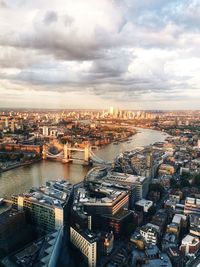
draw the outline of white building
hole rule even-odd
[[[27,195],[29,194],[17,196],[13,196],[14,204],[17,204],[18,208],[18,209],[22,210],[24,209],[29,211],[34,222],[34,223],[47,230],[60,229],[64,224],[64,212],[63,208],[62,203],[59,202],[55,200],[51,203],[46,201],[45,198],[38,200],[35,196],[33,192],[32,194]]]
[[[153,201],[148,200],[144,199],[142,199],[138,201],[134,204],[142,208],[144,212],[148,212],[149,210],[153,205]]]
[[[185,255],[195,255],[195,253],[199,250],[200,246],[200,242],[198,237],[195,237],[191,235],[189,235],[185,236],[182,240],[182,242],[180,248],[181,252]]]
[[[26,210],[30,215],[33,224],[35,224],[40,227],[46,231],[50,231],[57,230],[64,226],[64,218],[67,211],[67,206],[71,195],[71,191],[73,186],[65,181],[48,181],[48,186],[44,186],[37,188],[32,189],[31,192],[12,196],[13,205],[17,207],[20,210]]]
[[[198,143],[197,144],[198,148],[200,148],[200,139],[198,139]]]
[[[42,128],[42,132],[43,136],[49,136],[49,127],[47,126],[43,126]]]
[[[113,115],[114,113],[114,108],[112,107],[110,107],[109,111],[110,115]]]
[[[140,233],[146,242],[153,245],[156,245],[158,241],[158,236],[159,226],[157,230],[156,228],[156,225],[148,224],[146,226],[142,226],[140,229]]]
[[[96,267],[97,261],[97,240],[98,240],[96,236],[89,232],[84,231],[80,232],[71,227],[70,228],[70,240],[73,245],[80,250],[81,253],[86,257],[88,264],[89,267]]]
[[[186,197],[184,208],[184,213],[185,215],[194,214],[200,215],[200,199],[194,198]]]
[[[106,179],[112,181],[117,182],[115,183],[120,183],[128,185],[134,185],[135,187],[135,199],[138,200],[139,200],[146,197],[148,192],[149,186],[149,180],[147,177],[135,175],[129,174],[120,173],[116,172],[113,172],[107,176]]]

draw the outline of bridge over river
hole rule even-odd
[[[7,172],[0,174],[0,197],[9,196],[13,194],[27,191],[34,186],[39,186],[43,184],[48,180],[53,179],[63,179],[67,180],[73,184],[82,181],[86,174],[90,168],[89,166],[84,166],[81,164],[75,164],[76,162],[74,159],[74,164],[63,164],[58,161],[44,160],[26,167],[19,168],[11,170]],[[117,155],[121,152],[134,149],[140,146],[145,146],[157,142],[163,142],[167,136],[162,132],[156,131],[148,129],[137,129],[138,133],[131,138],[131,142],[128,143],[126,142],[115,145],[111,144],[102,148],[98,150],[93,151],[95,155],[94,158],[97,157],[106,161],[107,162],[112,162]],[[80,153],[83,157],[84,153],[76,151],[74,157]]]
[[[64,145],[60,143],[55,139],[56,140],[53,140],[49,143],[44,145],[43,147],[42,156],[43,160],[49,160],[47,159],[60,161],[63,163],[69,163],[75,161],[76,163],[79,162],[83,164],[85,166],[87,166],[95,164],[101,164],[108,165],[112,164],[112,163],[105,160],[96,155],[92,150],[92,147],[88,144],[86,144],[84,148],[74,147],[68,144],[64,144]],[[81,157],[80,153],[84,155]],[[54,153],[51,151],[54,150]]]

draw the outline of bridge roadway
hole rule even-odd
[[[80,148],[71,147],[66,145],[64,145],[62,150],[59,153],[55,154],[51,153],[48,149],[48,146],[43,147],[43,159],[49,159],[47,158],[53,159],[60,160],[64,163],[72,162],[74,160],[83,161],[81,162],[88,163],[88,165],[91,161],[91,159],[93,163],[106,165],[110,165],[113,163],[109,162],[108,162],[100,158],[93,152],[91,147],[90,146],[86,146],[84,149]],[[84,159],[78,158],[72,156],[72,152],[84,152]]]
[[[73,151],[77,151],[84,152],[86,150],[84,149],[79,148],[69,147],[68,150]]]

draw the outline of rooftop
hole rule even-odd
[[[89,188],[83,187],[79,187],[75,192],[75,196],[73,210],[77,211],[81,210],[81,206],[112,206],[116,203],[121,199],[128,195],[128,190],[125,188],[120,188],[110,183],[100,182],[102,183],[92,183]]]
[[[177,244],[177,236],[175,234],[171,233],[166,233],[163,238],[163,241],[171,243],[175,243],[176,242]]]
[[[141,226],[140,230],[141,228],[141,231],[149,232],[152,232],[158,234],[160,229],[158,226],[150,223],[146,223],[148,224]]]
[[[62,207],[68,200],[70,196],[71,191],[73,187],[72,185],[65,181],[49,181],[46,186],[42,186],[38,188],[32,188],[29,193],[22,193],[16,196],[18,197],[22,197],[27,200],[43,205],[53,206]]]
[[[124,218],[132,213],[130,210],[124,209],[122,209],[120,210],[116,213],[112,215],[113,214],[108,214],[102,216],[105,217],[117,220],[123,220]]]
[[[172,221],[174,223],[180,224],[182,220],[186,221],[187,217],[185,215],[179,214],[175,214]]]
[[[91,169],[86,176],[86,180],[89,181],[99,180],[102,179],[106,181],[114,181],[128,183],[143,183],[146,179],[146,177],[130,174],[121,173],[108,170],[108,169],[100,167],[96,167],[92,169]]]
[[[195,205],[200,206],[200,199],[195,198],[187,197],[185,201],[185,205]]]
[[[141,206],[142,206],[145,207],[143,206],[151,207],[153,205],[153,201],[148,200],[144,199],[142,199],[138,201],[134,204]]]
[[[111,172],[113,173],[108,174],[107,179],[109,180],[120,181],[128,183],[143,183],[146,179],[146,177],[136,175],[121,173],[115,172]]]
[[[185,236],[182,240],[182,245],[189,244],[197,244],[199,242],[199,238],[189,235]]]
[[[72,227],[70,227],[76,231],[85,238],[88,242],[92,243],[96,242],[99,238],[99,235],[98,234],[87,229],[88,230],[79,230],[75,229]]]

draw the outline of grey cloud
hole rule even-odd
[[[0,7],[2,8],[6,8],[7,6],[4,0],[0,0]]]
[[[0,45],[5,46],[10,46],[18,48],[22,48],[39,50],[43,54],[50,54],[60,59],[69,60],[89,60],[103,57],[106,50],[110,48],[122,46],[125,40],[120,37],[121,32],[126,22],[125,18],[120,21],[116,32],[110,32],[100,26],[96,26],[93,33],[89,37],[86,29],[80,33],[74,23],[74,18],[67,14],[59,16],[55,11],[48,11],[43,16],[41,11],[34,17],[31,30],[20,30],[16,32],[9,32],[5,35],[0,35]]]
[[[146,50],[151,54],[151,48],[160,49],[164,52],[171,50],[176,53],[179,48],[183,50],[181,56],[190,49],[190,53],[195,57],[198,51],[195,52],[197,45],[192,44],[191,40],[185,33],[185,25],[194,25],[197,18],[192,20],[191,15],[199,5],[191,5],[196,1],[191,1],[189,10],[183,11],[183,6],[177,1],[155,0],[144,1],[128,0],[126,2],[128,8],[126,14],[111,31],[98,25],[90,35],[78,31],[75,19],[69,13],[61,14],[57,11],[42,11],[35,17],[31,29],[20,29],[15,33],[8,32],[7,35],[0,36],[0,43],[4,52],[8,47],[10,52],[0,57],[0,66],[3,68],[16,67],[20,70],[18,74],[7,74],[4,72],[0,73],[0,79],[8,80],[15,84],[29,85],[38,90],[68,92],[88,90],[94,95],[100,96],[105,99],[112,99],[124,101],[132,101],[142,99],[147,95],[152,95],[157,99],[179,99],[184,98],[184,94],[180,94],[181,91],[188,90],[197,86],[190,83],[191,77],[187,76],[178,77],[173,73],[166,73],[164,69],[165,61],[170,62],[171,58],[165,57],[161,60],[157,60],[157,56],[155,56],[155,64],[152,60],[150,67],[150,74],[147,70],[143,73],[137,74],[137,69],[130,73],[128,65],[138,57],[133,53],[138,47]],[[86,70],[75,71],[62,67],[62,64],[70,61],[78,63],[85,61],[91,61],[91,67]],[[183,12],[187,15],[185,19],[183,15]],[[143,58],[143,64],[145,64],[145,58]],[[198,31],[195,36],[199,37]],[[190,32],[190,27],[188,26],[188,32]]]
[[[9,45],[14,47],[40,50],[42,53],[46,53],[51,54],[55,56],[60,59],[77,60],[89,60],[102,57],[101,48],[95,40],[89,42],[86,40],[78,40],[75,35],[73,39],[73,32],[67,36],[62,34],[61,32],[57,32],[53,30],[52,31],[48,31],[43,31],[31,34],[29,33],[25,34],[15,35],[14,38],[7,37],[7,41],[1,39],[2,45]]]
[[[92,68],[90,70],[90,74],[89,78],[94,80],[95,79],[105,78],[110,79],[120,79],[120,77],[128,71],[128,67],[132,59],[134,58],[132,54],[119,49],[113,49],[113,50],[106,53],[105,53],[103,58],[97,59],[93,62]]]
[[[59,66],[59,61],[50,63],[44,62],[44,64],[40,64],[32,65],[32,67],[22,69],[22,71],[14,75],[10,74],[10,75],[1,74],[0,79],[8,79],[19,84],[30,84],[38,90],[46,90],[63,92],[66,91],[81,91],[86,90],[89,86],[91,93],[106,99],[111,94],[113,99],[118,99],[123,92],[123,99],[133,100],[150,92],[159,95],[164,93],[168,94],[176,95],[180,90],[190,88],[186,81],[192,77],[177,77],[173,75],[166,74],[162,65],[165,63],[161,61],[156,69],[148,76],[144,73],[142,78],[133,74],[127,77],[129,62],[138,58],[124,51],[119,51],[116,49],[104,55],[104,58],[94,60],[92,65],[87,71],[83,71],[74,76],[72,71]],[[173,80],[170,83],[169,80]]]
[[[94,32],[88,39],[88,36],[83,34],[80,35],[77,31],[76,26],[72,25],[75,19],[67,14],[62,17],[53,11],[47,11],[41,21],[37,16],[36,18],[40,21],[34,22],[32,31],[21,31],[18,33],[0,36],[0,43],[5,46],[7,45],[15,47],[39,50],[42,53],[50,54],[62,60],[84,60],[101,59],[108,49],[112,49],[116,47],[126,47],[137,46],[149,48],[152,47],[171,48],[179,46],[177,38],[181,35],[181,29],[180,29],[174,25],[163,24],[162,28],[158,28],[160,16],[157,15],[156,23],[153,18],[155,13],[150,13],[147,20],[144,12],[143,16],[139,16],[136,22],[123,16],[121,21],[118,26],[118,31],[112,33],[99,26],[95,28]],[[156,25],[156,29],[149,30],[146,24],[151,25]],[[58,27],[48,27],[55,22],[59,22],[60,23]],[[146,21],[145,27],[141,22]]]
[[[66,27],[70,27],[72,24],[74,20],[72,16],[69,16],[68,14],[64,16],[64,24]]]
[[[45,15],[44,19],[44,23],[47,25],[48,25],[57,21],[58,20],[58,16],[56,12],[54,11],[48,11]]]
[[[0,52],[1,50],[0,57],[0,68],[4,69],[5,68],[11,68],[24,69],[37,63],[42,60],[47,60],[47,57],[44,55],[39,55],[37,52],[37,51],[29,49],[30,50],[20,48],[10,47],[1,47],[0,45]]]

